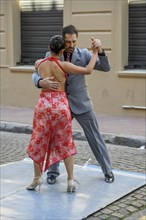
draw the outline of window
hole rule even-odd
[[[21,16],[21,62],[17,64],[25,64],[30,65],[34,64],[35,60],[40,58],[44,58],[46,51],[47,53],[48,45],[49,41],[52,36],[57,34],[61,34],[61,30],[63,26],[63,0],[59,0],[55,1],[51,0],[40,0],[42,1],[36,0],[20,0]]]
[[[146,4],[145,0],[130,0],[129,5],[129,58],[128,63],[129,65],[124,68],[126,69],[146,69]]]

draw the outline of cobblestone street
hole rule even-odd
[[[139,219],[146,214],[145,209],[146,211],[146,185],[115,202],[95,213],[85,220],[96,220],[105,219],[116,220],[120,219],[131,220],[135,220]],[[107,146],[113,166],[113,168],[129,171],[145,173],[145,156],[146,150],[144,149],[134,148],[125,146],[121,146],[113,145],[108,144]],[[7,163],[24,159],[27,156],[25,150],[30,138],[30,134],[21,134],[5,132],[1,132],[1,164]],[[90,158],[92,159],[91,164],[97,164],[97,163],[86,141],[75,141],[77,150],[78,152],[75,158],[75,164],[84,165],[86,161]]]

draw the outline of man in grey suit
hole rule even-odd
[[[95,157],[100,165],[103,172],[105,176],[105,181],[109,183],[114,182],[114,177],[110,160],[106,146],[104,141],[99,131],[98,123],[97,122],[95,112],[93,111],[92,102],[89,96],[85,79],[85,75],[79,75],[69,74],[67,78],[66,85],[66,93],[68,98],[71,111],[72,117],[76,119],[83,129],[84,132],[93,153]],[[85,67],[89,62],[91,58],[91,53],[86,49],[81,49],[76,47],[78,32],[76,28],[72,25],[68,25],[62,29],[62,35],[66,42],[65,50],[63,55],[59,60],[65,60],[70,62],[78,66]],[[94,69],[97,70],[106,72],[110,70],[110,65],[107,57],[104,51],[101,46],[101,43],[99,39],[94,39],[93,37],[92,42],[92,46],[98,48],[98,58]],[[58,82],[53,82],[50,78],[42,79],[37,72],[34,72],[32,76],[32,80],[38,88],[42,88],[54,90],[58,87]],[[54,184],[56,181],[56,179],[59,175],[59,163],[52,165],[48,170],[47,175],[47,182],[50,184]],[[49,57],[49,52],[45,55]]]

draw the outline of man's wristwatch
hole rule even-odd
[[[98,55],[101,56],[105,56],[105,52],[103,48],[101,53],[98,52]]]

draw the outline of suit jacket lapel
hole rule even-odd
[[[77,49],[75,47],[73,54],[72,53],[71,63],[73,63],[74,64],[77,60],[81,60],[80,59]]]
[[[80,60],[80,57],[76,48],[75,47],[73,54],[72,53],[71,63],[73,63],[73,64],[78,60]],[[59,59],[60,61],[64,61],[64,57],[62,54]]]

